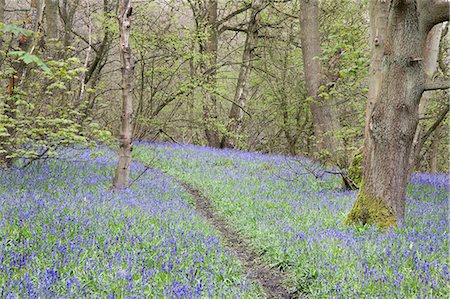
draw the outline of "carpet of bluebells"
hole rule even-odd
[[[122,192],[111,192],[110,187],[116,160],[115,155],[105,149],[96,151],[66,151],[59,160],[36,163],[25,169],[0,170],[0,298],[220,298],[258,298],[260,293],[253,284],[248,281],[239,264],[221,244],[218,236],[203,218],[195,215],[190,198],[181,188],[159,173],[149,170],[127,190]],[[135,163],[132,167],[132,173],[140,174],[144,167]]]
[[[217,211],[246,236],[269,264],[289,273],[291,281],[287,282],[292,288],[309,294],[310,298],[450,298],[449,243],[449,175],[414,174],[408,187],[406,219],[401,227],[383,233],[371,226],[344,226],[345,218],[356,196],[356,192],[339,191],[339,179],[324,172],[317,176],[318,168],[308,160],[230,150],[218,150],[193,146],[141,143],[134,152],[139,158],[199,188],[211,199]]]

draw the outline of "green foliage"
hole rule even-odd
[[[33,31],[11,24],[8,24],[0,23],[0,32],[4,33],[2,34],[9,33],[10,33],[16,36],[24,35],[25,36],[31,36],[33,33]]]
[[[45,60],[43,53],[33,54],[26,51],[9,51],[0,53],[0,59],[4,62],[0,68],[0,76],[8,81],[9,87],[0,91],[0,166],[10,166],[20,158],[30,161],[43,158],[49,158],[57,156],[56,148],[77,144],[87,145],[95,140],[111,140],[111,134],[105,131],[98,126],[92,125],[90,120],[86,119],[84,108],[87,104],[85,100],[79,97],[79,91],[73,87],[74,80],[79,80],[86,70],[77,58],[58,59],[60,60],[49,59]],[[11,32],[15,34],[29,34],[14,26],[4,25],[1,32]]]
[[[11,56],[16,57],[20,60],[24,62],[26,64],[34,63],[38,66],[45,72],[50,72],[50,68],[38,57],[25,51],[12,51],[8,53]]]

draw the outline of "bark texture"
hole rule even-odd
[[[301,32],[301,41],[307,94],[311,101],[310,107],[311,111],[314,133],[316,140],[316,148],[321,154],[337,155],[339,146],[339,141],[335,136],[334,132],[338,131],[340,128],[332,98],[326,98],[319,95],[324,92],[327,81],[322,62],[319,58],[322,56],[319,18],[319,0],[301,0],[300,22]]]
[[[423,58],[425,44],[428,33],[434,25],[448,19],[450,1],[402,0],[371,0],[369,5],[371,34],[371,56],[369,94],[366,115],[365,139],[363,165],[363,177],[360,191],[347,220],[350,223],[375,223],[384,229],[402,223],[405,213],[405,193],[410,170],[409,163],[414,136],[417,128],[419,103],[426,86]]]
[[[217,86],[217,72],[218,38],[218,4],[217,0],[208,0],[206,8],[207,17],[206,36],[206,43],[204,47],[204,53],[206,56],[206,62],[203,66],[204,73],[206,81],[206,88],[203,106],[203,119],[205,127],[205,134],[209,146],[219,148],[221,143],[220,135],[217,128],[217,123],[218,119],[216,90]]]
[[[250,16],[246,31],[246,38],[242,55],[242,61],[238,78],[233,103],[229,115],[229,123],[227,127],[228,135],[224,135],[222,139],[221,147],[235,148],[238,140],[238,135],[241,130],[244,113],[244,108],[248,99],[249,85],[252,67],[252,61],[254,58],[254,52],[258,39],[258,31],[260,24],[260,12],[264,7],[266,0],[253,0]]]
[[[51,39],[57,39],[58,37],[58,8],[59,0],[46,0],[45,2],[46,6],[45,10],[46,26],[46,35]]]
[[[5,0],[0,0],[0,21],[1,23],[5,23]]]
[[[134,63],[131,51],[130,40],[130,34],[132,7],[131,0],[120,0],[119,17],[118,16],[120,39],[120,54],[122,65],[122,106],[121,125],[119,135],[120,148],[119,149],[119,159],[118,164],[113,182],[113,189],[122,189],[127,187],[129,178],[132,144],[132,96]]]

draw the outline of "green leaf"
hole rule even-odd
[[[10,56],[14,56],[21,60],[26,64],[34,63],[40,67],[44,72],[51,72],[50,68],[38,57],[25,51],[13,51],[9,53]]]
[[[27,36],[31,36],[33,33],[33,31],[20,27],[13,25],[0,23],[0,31],[4,33],[11,33],[17,36],[22,35]]]

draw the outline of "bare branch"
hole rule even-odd
[[[218,20],[216,25],[219,26],[223,24],[228,21],[234,17],[247,10],[251,8],[251,3],[247,3],[245,6],[229,14],[220,20]]]
[[[227,31],[242,32],[247,33],[247,30],[245,29],[235,27],[223,26],[222,26],[219,31],[221,33],[225,31]]]
[[[436,120],[433,124],[428,130],[428,131],[422,136],[421,141],[422,146],[425,142],[431,135],[439,126],[442,123],[449,111],[450,106],[448,105],[446,105],[445,109],[441,112]]]
[[[446,80],[427,80],[425,84],[424,91],[437,90],[441,90],[450,89],[450,81]]]

